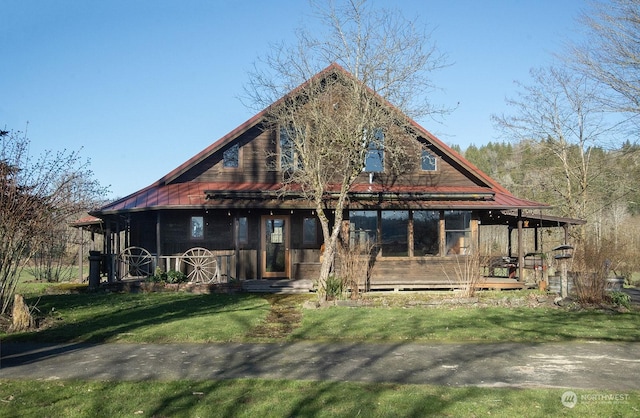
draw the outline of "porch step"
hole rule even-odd
[[[312,280],[244,280],[242,283],[242,289],[247,292],[254,293],[281,293],[285,294],[304,293],[310,293],[313,289],[313,284]]]

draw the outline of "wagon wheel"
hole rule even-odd
[[[145,248],[135,247],[129,247],[123,250],[118,256],[119,266],[121,266],[120,277],[121,278],[129,276],[134,277],[143,277],[150,276],[152,271],[153,259],[152,255]]]
[[[186,251],[183,255],[183,261],[188,266],[187,270],[188,270],[187,276],[189,280],[194,283],[210,283],[218,281],[220,277],[216,259],[208,249],[197,247]]]

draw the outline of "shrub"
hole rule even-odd
[[[371,253],[374,247],[369,242],[365,243],[355,244],[342,243],[338,247],[339,273],[342,279],[342,291],[346,292],[350,290],[352,299],[358,299],[361,290],[366,290],[366,284],[370,269],[371,263]]]
[[[608,297],[613,305],[618,307],[622,307],[630,309],[631,305],[631,299],[630,295],[620,291],[613,291],[608,294]]]
[[[327,300],[332,300],[337,299],[341,297],[344,289],[343,284],[343,279],[339,278],[332,275],[327,278],[326,283],[326,294]]]
[[[168,283],[172,284],[181,283],[188,281],[188,278],[183,272],[174,270],[169,270],[168,272],[164,272],[160,267],[157,267],[153,275],[148,277],[147,281],[151,282],[162,283]]]
[[[614,249],[613,245],[607,245],[604,243],[599,243],[592,239],[586,241],[575,251],[573,260],[574,280],[574,285],[578,302],[583,305],[594,304],[601,304],[607,301],[607,280],[610,273],[612,265],[617,265],[617,255]]]
[[[166,273],[166,279],[167,283],[182,283],[188,281],[188,279],[187,275],[180,271],[171,270]]]

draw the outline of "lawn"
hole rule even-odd
[[[334,306],[322,309],[303,309],[302,304],[316,296],[295,295],[285,296],[246,294],[195,294],[179,292],[160,292],[156,293],[102,293],[45,295],[28,299],[28,303],[36,308],[42,326],[40,331],[0,335],[4,341],[73,342],[128,342],[151,343],[186,342],[270,342],[293,341],[430,342],[554,342],[583,340],[640,342],[640,310],[621,312],[613,310],[510,307],[493,306],[477,308],[455,305],[440,305],[436,307],[413,305],[348,307]]]
[[[467,387],[442,387],[427,385],[407,385],[376,383],[325,382],[247,379],[220,381],[121,382],[47,381],[18,381],[0,380],[0,417],[41,417],[45,416],[70,417],[115,417],[126,416],[157,417],[345,417],[394,417],[457,416],[469,417],[490,416],[494,417],[603,416],[611,417],[637,416],[640,392],[636,391],[619,395],[615,402],[595,399],[603,392],[577,390],[578,402],[573,409],[563,406],[561,400],[564,389],[529,389],[525,390]]]
[[[609,309],[538,308],[497,306],[471,307],[467,305],[424,304],[432,295],[395,295],[370,298],[364,307],[335,306],[319,309],[304,309],[303,303],[315,299],[314,295],[199,294],[183,293],[95,293],[83,294],[50,294],[28,298],[42,325],[38,331],[0,335],[1,341],[145,343],[192,342],[212,342],[355,341],[363,343],[386,342],[487,342],[640,341],[640,311],[619,312]],[[67,417],[156,416],[186,417],[199,416],[379,416],[635,416],[639,415],[640,391],[630,391],[614,402],[599,400],[590,396],[610,393],[576,390],[580,402],[572,409],[561,404],[563,389],[535,389],[452,387],[354,382],[327,382],[248,379],[217,381],[150,381],[140,382],[0,380],[0,417],[63,416]],[[527,293],[502,292],[503,297],[513,300],[530,297]]]

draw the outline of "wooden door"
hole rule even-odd
[[[290,253],[289,242],[290,218],[287,216],[275,216],[271,215],[262,217],[261,227],[262,231],[261,245],[262,257],[262,277],[267,278],[290,278]]]

